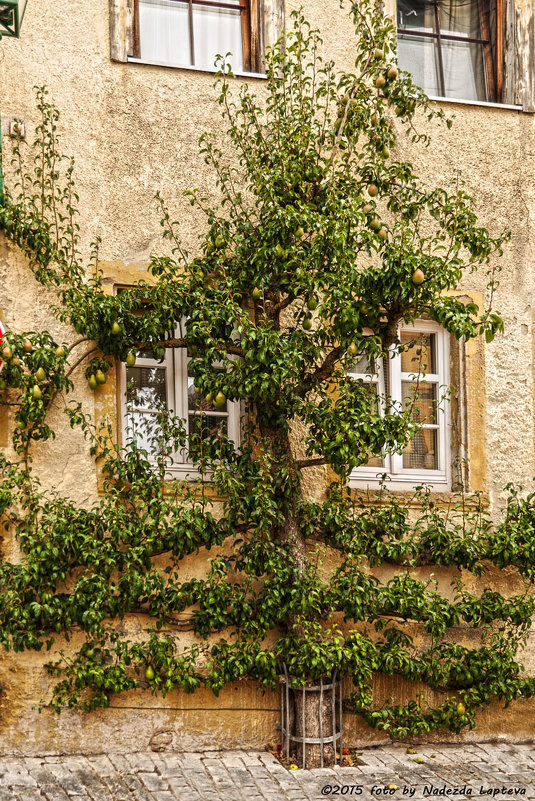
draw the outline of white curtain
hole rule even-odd
[[[194,45],[192,54],[190,46],[189,19],[189,3],[185,0],[139,0],[140,54],[142,60],[176,66],[195,66],[213,69],[217,55],[225,55],[230,52],[229,61],[234,71],[243,71],[241,16],[239,8],[239,0],[226,0],[230,4],[235,5],[237,9],[212,7],[193,3],[193,31]]]
[[[442,54],[444,69],[446,96],[460,99],[475,100],[486,100],[487,96],[483,57],[483,45],[474,43],[443,40]],[[441,32],[445,37],[449,33],[457,35],[464,35],[470,38],[482,38],[478,0],[442,0],[439,4],[439,13]]]

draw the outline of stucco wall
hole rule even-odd
[[[197,151],[197,138],[203,130],[222,130],[211,73],[116,63],[109,59],[108,1],[29,0],[22,39],[0,41],[0,104],[4,133],[11,117],[23,118],[29,130],[37,120],[31,87],[45,84],[60,111],[63,151],[75,156],[84,248],[97,236],[102,236],[101,259],[128,264],[145,262],[152,252],[163,248],[154,193],[161,190],[175,218],[182,221],[181,232],[186,246],[194,249],[201,220],[181,194],[193,186],[213,195],[214,180]],[[473,380],[466,390],[486,411],[472,427],[470,449],[495,511],[510,479],[530,487],[535,471],[533,358],[535,339],[532,298],[535,287],[533,217],[535,210],[535,117],[514,110],[443,103],[445,111],[455,114],[454,128],[438,127],[429,148],[416,147],[401,137],[397,156],[410,158],[430,183],[449,181],[457,170],[476,199],[481,221],[495,234],[505,227],[512,228],[512,242],[506,247],[496,305],[504,315],[506,332],[482,351],[471,350]],[[210,693],[187,697],[175,692],[162,701],[141,690],[118,698],[110,709],[88,715],[41,713],[32,709],[46,691],[43,657],[30,653],[0,656],[0,752],[39,753],[43,752],[121,750],[147,745],[158,731],[169,747],[198,747],[210,743],[259,745],[277,742],[277,697],[260,695],[254,686],[244,683],[226,689],[217,700]],[[7,329],[28,330],[47,328],[69,339],[69,332],[59,328],[50,311],[51,298],[37,286],[17,250],[2,240],[0,244],[0,306]],[[97,493],[97,474],[79,432],[72,431],[58,410],[55,419],[59,438],[35,450],[35,467],[45,481],[81,504],[90,503]],[[351,62],[351,30],[337,0],[305,0],[305,13],[322,30],[326,53],[342,66]],[[496,707],[481,716],[481,726],[471,738],[501,734],[515,740],[533,736],[533,704],[523,702],[504,714]],[[348,740],[377,741],[377,735],[351,721]],[[468,277],[465,291],[485,293],[485,275]],[[103,396],[90,394],[82,381],[78,391],[89,411]],[[321,470],[309,474],[309,494],[317,494],[323,476]],[[494,577],[505,592],[512,590],[513,577],[506,573]],[[16,554],[14,542],[8,539],[2,545],[5,556]],[[525,663],[535,663],[534,639]],[[287,2],[287,14],[299,4]],[[262,92],[262,79],[251,79]]]

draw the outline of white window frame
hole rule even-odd
[[[449,353],[449,334],[435,322],[423,320],[410,325],[401,325],[398,332],[433,333],[436,337],[436,373],[422,374],[420,381],[437,384],[437,427],[438,469],[434,470],[403,468],[403,454],[387,453],[383,455],[383,467],[359,466],[352,471],[349,478],[349,486],[377,488],[386,477],[386,483],[389,489],[405,489],[427,483],[437,490],[448,491],[451,486],[450,403],[446,396],[450,386]],[[414,381],[415,372],[407,373],[401,371],[401,354],[393,350],[388,360],[390,397],[394,405],[402,410],[402,381]],[[383,359],[375,361],[379,366],[375,375],[349,374],[357,380],[376,383],[380,397],[381,414],[384,413],[385,377]],[[423,428],[436,426],[424,424]]]
[[[193,382],[193,378],[188,373],[189,358],[185,348],[166,348],[163,361],[137,356],[135,366],[164,369],[166,373],[166,398],[167,410],[184,421],[186,432],[189,432],[189,419],[188,388]],[[201,470],[186,457],[188,448],[186,439],[186,447],[177,451],[172,462],[167,469],[170,478],[196,480],[201,476]],[[210,416],[227,417],[227,437],[238,447],[240,443],[240,416],[241,406],[240,401],[227,401],[227,413],[215,410]],[[127,365],[122,361],[120,372],[120,405],[122,442],[125,443],[128,436],[128,413],[126,400],[127,380]]]

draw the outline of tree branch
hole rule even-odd
[[[151,348],[155,347],[176,348],[187,348],[188,344],[186,339],[182,338],[175,338],[171,339],[161,340],[157,342],[138,342],[134,343],[134,346],[138,351],[148,347]],[[245,355],[243,349],[237,345],[225,344],[222,349],[230,354],[242,357]]]
[[[328,464],[328,460],[323,457],[314,458],[298,460],[295,463],[296,468],[300,469]]]
[[[336,346],[326,357],[322,364],[314,371],[305,376],[298,394],[302,398],[316,385],[331,377],[337,364],[345,350],[342,346]]]

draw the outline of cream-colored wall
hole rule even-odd
[[[36,119],[31,87],[46,84],[54,103],[60,108],[63,150],[75,156],[84,248],[98,235],[102,236],[101,259],[127,264],[145,262],[152,252],[164,248],[154,194],[161,190],[175,218],[182,220],[182,235],[187,247],[194,248],[202,221],[181,194],[193,186],[213,195],[214,181],[197,150],[197,139],[202,130],[222,130],[211,73],[114,63],[109,59],[108,0],[29,0],[21,41],[0,41],[0,103],[4,134],[10,118],[22,118],[30,130]],[[485,484],[494,509],[499,507],[505,485],[510,479],[528,486],[535,475],[533,352],[535,348],[535,327],[531,302],[535,287],[533,218],[535,213],[535,118],[512,110],[444,103],[444,110],[456,114],[453,129],[437,128],[430,148],[417,148],[401,137],[396,155],[412,159],[431,183],[449,181],[458,170],[475,198],[481,221],[495,233],[508,226],[513,230],[512,242],[506,248],[496,305],[504,314],[506,332],[481,352],[471,344],[468,356],[473,382],[467,389],[476,420],[471,422],[469,447],[476,473]],[[0,654],[0,752],[117,751],[147,746],[159,730],[174,730],[167,747],[201,747],[206,744],[263,745],[276,742],[277,697],[261,695],[247,682],[227,689],[217,701],[211,694],[186,696],[175,692],[162,701],[141,690],[114,700],[115,707],[89,716],[44,712],[40,717],[32,707],[46,691],[42,656],[28,653],[22,655]],[[17,249],[0,239],[0,307],[7,329],[24,330],[50,329],[68,341],[72,335],[54,320],[49,309],[52,299],[36,285]],[[60,436],[36,450],[35,466],[45,482],[82,504],[89,504],[97,495],[97,475],[79,433],[68,428],[58,404],[53,420]],[[305,0],[305,13],[321,29],[327,55],[347,67],[351,60],[351,31],[337,0]],[[524,701],[511,712],[481,715],[481,726],[471,738],[502,733],[513,740],[533,736],[533,705]],[[102,390],[91,396],[82,381],[76,391],[90,411],[96,401],[104,409]],[[351,722],[348,729],[355,742],[377,741],[377,735]],[[466,277],[464,290],[485,293],[485,275]],[[309,471],[310,494],[317,492],[322,472]],[[514,579],[507,574],[495,577],[507,591]],[[3,542],[4,556],[16,556],[14,542]],[[534,663],[535,643],[525,662]],[[286,14],[299,3],[289,0]],[[264,81],[251,79],[261,92]]]

